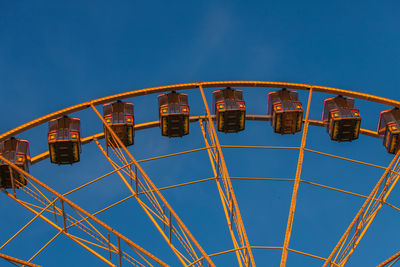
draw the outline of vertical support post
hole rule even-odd
[[[138,182],[137,171],[137,167],[135,164],[135,188],[136,196],[138,193]]]
[[[62,212],[63,224],[63,231],[66,232],[67,232],[66,224],[65,213],[64,206],[64,202],[61,198],[60,200]]]
[[[130,186],[132,187],[133,186],[132,183],[133,179],[132,178],[133,174],[132,176],[132,170],[130,165],[129,169],[130,173]]]
[[[231,199],[229,201],[229,209],[231,217],[231,224],[230,226],[232,231],[233,222],[233,218],[234,214],[233,209],[233,203]]]
[[[301,175],[304,156],[304,149],[306,144],[309,122],[309,114],[311,101],[312,97],[313,90],[312,86],[309,91],[309,94],[307,107],[304,124],[303,132],[300,149],[299,154],[297,167],[295,180],[293,189],[290,209],[288,218],[284,244],[282,251],[282,255],[281,260],[280,267],[285,267],[287,258],[289,242],[290,242],[291,234],[293,223],[297,199],[297,195],[299,187]]]
[[[52,206],[54,214],[55,222],[57,225],[57,217],[54,201],[54,195],[52,198],[53,205],[52,203]]]
[[[110,262],[111,260],[111,255],[112,257],[111,253],[110,240],[110,233],[108,233],[108,242],[109,256]]]
[[[172,224],[171,211],[169,211],[169,240],[171,244],[172,229]]]
[[[220,167],[221,169],[220,162],[219,153],[217,153],[216,148],[214,148],[215,154],[214,152],[216,165],[217,174],[217,178],[220,178],[221,176],[221,171]],[[230,199],[230,195],[228,195],[228,199]]]
[[[165,206],[163,203],[163,230],[165,233],[165,219],[164,221],[165,215]]]
[[[120,243],[120,239],[119,237],[117,238],[118,242],[118,249],[119,263],[119,267],[123,266],[122,265],[121,249]]]

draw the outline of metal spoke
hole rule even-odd
[[[209,149],[207,150],[209,155],[210,160],[215,179],[218,189],[224,211],[225,216],[229,227],[228,227],[235,249],[235,251],[239,266],[242,266],[242,252],[239,248],[235,235],[232,228],[233,223],[231,219],[230,212],[232,212],[232,210],[227,210],[230,208],[226,207],[230,204],[228,203],[227,202],[227,198],[222,190],[217,171],[215,161],[214,162],[215,157],[214,153],[213,153],[206,137],[206,133],[202,122],[200,119],[200,125],[206,145]]]
[[[35,253],[27,262],[30,262],[31,261],[49,245],[62,233],[64,232],[60,231],[56,234],[56,235],[47,242],[43,247],[38,250],[39,251]]]
[[[0,258],[4,259],[5,260],[18,266],[20,266],[16,264],[21,264],[32,267],[40,267],[40,265],[33,264],[29,262],[24,261],[17,258],[13,257],[3,254],[0,253]]]
[[[14,200],[18,203],[23,206],[30,211],[37,215],[49,224],[55,228],[60,232],[61,232],[68,237],[69,237],[74,241],[90,252],[97,257],[107,264],[107,265],[115,267],[115,265],[114,265],[106,259],[90,248],[85,245],[79,241],[73,238],[69,233],[65,232],[63,228],[60,227],[54,223],[46,217],[42,215],[40,215],[33,209],[29,207],[23,203],[18,200],[14,195],[4,191],[10,198]]]
[[[152,200],[156,205],[156,206],[161,213],[162,219],[166,218],[165,214],[162,213],[163,209],[159,206],[158,201],[162,202],[176,222],[180,229],[182,229],[181,235],[188,241],[187,244],[189,248],[197,247],[197,249],[211,266],[215,266],[211,259],[201,246],[188,229],[169,203],[166,200],[152,181],[145,172],[139,163],[135,159],[133,156],[111,128],[104,120],[104,119],[95,107],[91,105],[92,108],[96,114],[103,123],[107,130],[111,135],[114,141],[118,146],[127,156],[137,169],[141,175],[142,180],[139,180],[138,176],[135,175],[134,179],[136,183],[139,183],[139,185],[145,185],[151,190],[150,195]],[[164,233],[161,227],[155,220],[147,208],[143,208],[143,209],[166,241],[170,246],[175,254],[184,266],[188,265],[178,250],[172,246],[171,241],[168,242]],[[131,190],[132,195],[136,196],[136,193],[134,191],[126,181],[121,173],[122,172],[117,172],[123,180],[128,189]],[[191,249],[190,255],[197,258],[195,250]],[[172,232],[172,225],[169,223],[167,224]],[[140,205],[141,203],[140,198],[136,197]],[[125,164],[129,163],[126,160]],[[112,164],[114,168],[117,167]],[[114,148],[114,152],[116,151]]]
[[[53,203],[58,199],[55,199],[43,209],[32,219],[25,225],[14,235],[8,240],[0,247],[0,251],[2,249],[10,242],[16,237],[27,227],[32,223],[45,211],[51,206],[53,205]]]
[[[383,267],[389,264],[390,263],[389,267],[390,266],[391,266],[395,263],[400,259],[400,251],[398,252],[397,253],[386,260],[378,265],[376,266],[379,267]]]
[[[291,202],[286,231],[285,237],[280,266],[282,267],[286,266],[287,254],[288,249],[291,236],[292,229],[297,199],[297,195],[299,187],[301,177],[302,167],[304,156],[304,149],[306,144],[309,122],[309,115],[311,100],[312,98],[313,88],[310,88],[309,93],[307,108],[305,119],[304,126],[299,155],[297,167],[295,180],[293,189]]]
[[[394,158],[370,194],[368,198],[364,203],[335,247],[326,261],[323,266],[327,266],[331,260],[335,257],[334,263],[339,258],[338,264],[341,266],[345,265],[349,258],[357,247],[363,236],[373,221],[379,211],[390,194],[397,182],[399,177],[400,176],[395,173],[389,171],[393,168],[397,173],[400,169],[399,161],[400,151]],[[381,192],[378,198],[375,197],[382,186]],[[349,241],[350,235],[352,231],[354,232]],[[345,247],[346,242],[347,242],[347,246]]]
[[[313,254],[312,254],[301,251],[288,248],[288,251],[301,255],[307,256],[312,258],[317,259],[324,261],[327,259]],[[232,249],[219,252],[212,254],[210,254],[210,257],[213,257],[222,255],[230,253],[235,252],[238,250],[242,250],[246,248],[244,247],[240,247],[238,248]],[[251,246],[252,249],[257,250],[281,250],[284,248],[283,247],[263,246]],[[194,266],[192,265],[198,262],[196,262],[195,262],[190,265],[187,267]],[[335,266],[339,267],[339,265],[332,263]],[[197,261],[199,262],[202,260],[200,259]]]
[[[231,182],[236,180],[294,181],[294,185],[283,247],[280,266],[286,266],[287,254],[291,252],[325,261],[324,266],[344,266],[357,248],[363,237],[384,205],[400,211],[400,208],[387,202],[388,198],[400,178],[400,157],[398,153],[388,168],[379,165],[330,154],[306,148],[307,134],[309,126],[325,126],[322,120],[310,120],[309,115],[310,103],[313,92],[320,92],[356,98],[400,108],[400,101],[389,99],[352,91],[308,84],[258,81],[222,81],[179,84],[142,89],[100,98],[63,109],[44,116],[22,125],[0,135],[0,142],[56,118],[82,110],[92,108],[104,123],[95,106],[116,100],[156,93],[199,88],[206,108],[206,114],[201,116],[190,116],[190,122],[199,122],[203,135],[206,147],[153,157],[136,161],[112,130],[105,124],[115,142],[110,146],[114,154],[108,158],[113,170],[65,193],[60,194],[0,156],[0,160],[9,166],[12,191],[0,190],[35,215],[21,228],[1,246],[0,250],[4,248],[19,236],[39,218],[58,230],[57,234],[42,247],[26,262],[1,254],[0,257],[15,265],[38,266],[30,263],[39,254],[61,234],[72,240],[110,266],[115,266],[111,261],[112,253],[118,256],[118,264],[122,265],[122,259],[141,266],[153,266],[149,261],[153,261],[163,266],[168,265],[94,216],[134,197],[184,266],[203,266],[203,261],[207,261],[209,266],[215,266],[210,258],[230,252],[237,254],[238,265],[242,267],[255,266],[252,250],[263,247],[250,246]],[[285,88],[309,91],[308,105],[304,122],[304,129],[300,147],[246,146],[238,146],[220,145],[213,121],[216,117],[210,114],[203,88],[226,87],[254,87]],[[301,183],[307,184],[367,199],[327,259],[315,255],[291,249],[289,245],[292,231],[299,187]],[[206,253],[160,192],[167,189],[175,188],[215,180],[229,229],[234,249],[212,254]],[[363,165],[383,169],[385,173],[368,196],[301,179],[304,151]],[[268,149],[299,149],[299,155],[295,179],[274,178],[230,177],[221,148]],[[203,150],[207,151],[211,164],[214,177],[197,180],[158,188],[142,169],[140,163],[181,155]],[[94,213],[87,212],[65,197],[91,185],[111,175],[116,173],[129,191],[130,195]],[[103,132],[80,139],[82,144],[93,142],[101,148],[99,141],[106,136]],[[138,262],[121,249],[121,240],[127,244],[146,264]],[[151,121],[135,125],[135,130],[147,129],[159,126],[159,121]],[[270,115],[247,115],[245,120],[264,121],[272,120]],[[36,164],[49,157],[49,150],[31,158],[31,163]],[[400,251],[378,266],[394,265],[400,258]],[[24,185],[14,177],[11,168],[25,176],[28,184]],[[380,138],[377,131],[360,128],[360,134]],[[93,247],[110,255],[110,260],[96,252]],[[110,241],[110,233],[117,237],[114,245]],[[33,202],[20,197],[19,192],[25,197],[34,198]],[[81,236],[70,234],[76,229]],[[46,188],[45,195],[40,189]],[[178,248],[171,243],[182,245]]]
[[[57,215],[62,216],[63,220],[64,229],[65,231],[69,228],[75,225],[81,230],[96,240],[103,244],[109,241],[87,220],[78,221],[70,215],[66,213],[63,207],[63,202],[60,202],[62,207],[61,209],[57,207],[54,203],[58,198],[54,200],[53,196],[53,202],[48,204],[52,206],[54,211],[55,221],[57,221]],[[44,204],[48,203],[47,199],[42,192],[39,191],[40,195],[42,195],[44,199],[39,199],[35,197],[40,203]],[[30,191],[32,193],[31,196],[36,193],[28,187],[20,187],[26,192]],[[70,226],[66,227],[66,221],[73,223]],[[24,204],[35,207],[36,206],[24,201]],[[43,211],[47,208],[36,207]],[[84,221],[90,226],[90,228],[83,224]],[[107,245],[112,246],[115,250],[115,246],[112,244]],[[29,181],[27,182],[33,186],[33,184]],[[83,216],[75,210],[81,217]],[[33,187],[37,190],[39,188]],[[94,231],[94,232],[90,229],[91,227]],[[24,228],[30,224],[29,224],[22,228]],[[23,230],[21,230],[17,233],[19,233]],[[38,215],[35,216],[38,217]]]
[[[74,209],[78,211],[91,219],[111,233],[115,235],[125,241],[129,246],[135,250],[139,251],[154,261],[163,266],[168,266],[168,265],[135,243],[112,228],[91,214],[74,203],[64,196],[60,194],[53,189],[48,186],[25,171],[21,169],[11,162],[0,155],[0,160],[4,161],[7,164],[15,170],[24,175],[26,179],[34,182],[44,188],[58,198],[63,201]],[[15,200],[20,204],[35,214],[39,213],[34,210],[20,201],[19,199],[15,198],[10,194],[7,191],[3,190],[7,195]],[[42,215],[39,215],[41,218],[54,227],[58,230],[63,230],[59,226],[53,223],[53,222]],[[84,247],[92,253],[97,256],[97,253],[88,247],[77,240],[72,238],[74,241]],[[109,261],[99,255],[104,262],[108,262]],[[63,231],[64,234],[70,237],[72,236]]]
[[[218,179],[217,184],[219,189],[221,200],[223,204],[224,210],[228,210],[229,214],[225,212],[230,229],[234,223],[235,226],[237,235],[238,235],[241,247],[245,247],[243,257],[239,257],[239,249],[237,255],[239,266],[242,266],[241,259],[243,258],[245,266],[256,266],[247,235],[233,188],[231,183],[229,174],[218,137],[212,120],[208,104],[202,86],[198,86],[204,103],[207,120],[207,127],[208,133],[212,146],[215,147],[215,156],[213,159],[210,155],[210,160],[214,160],[213,166],[216,166],[220,173],[223,183],[225,194],[223,192]],[[236,238],[231,230],[231,235],[235,248],[240,244],[236,244]],[[205,129],[202,125],[203,136],[207,146],[210,148],[205,135]],[[218,176],[214,169],[214,175]],[[228,201],[225,204],[224,200]],[[211,151],[209,148],[209,154]],[[224,206],[227,204],[228,207]]]
[[[157,222],[154,217],[155,216],[163,222],[164,224],[168,222],[165,219],[165,215],[161,213],[161,217],[157,216],[157,212],[155,212],[139,199],[138,195],[135,191],[126,180],[124,176],[121,172],[122,171],[117,171],[117,173],[125,185],[127,186],[131,193],[133,197],[135,197],[139,204],[143,209],[149,217],[167,243],[171,248],[183,265],[186,265],[188,261],[185,257],[183,257],[181,252],[171,243],[169,238],[168,237]],[[110,163],[114,168],[115,170],[119,169],[119,166],[110,158],[97,140],[95,140],[101,151]],[[151,204],[155,204],[154,202]],[[167,225],[171,227],[169,224]]]
[[[102,237],[107,243],[107,240],[101,235],[97,229],[86,220],[86,223],[90,225],[90,227],[97,233],[95,233],[88,227],[80,222],[76,223],[72,222],[77,221],[75,218],[66,213],[63,207],[61,209],[55,206],[54,202],[59,198],[53,199],[53,202],[49,203],[43,193],[39,191],[40,195],[42,195],[44,199],[40,199],[36,197],[37,195],[34,191],[25,186],[20,188],[22,188],[24,192],[30,192],[29,196],[30,195],[43,204],[48,204],[49,206],[45,208],[39,207],[30,203],[21,201],[23,203],[29,206],[34,207],[40,209],[41,212],[35,216],[35,218],[21,229],[8,241],[7,241],[5,245],[14,238],[26,228],[36,218],[51,205],[54,211],[46,211],[54,213],[55,217],[55,221],[57,221],[57,215],[62,216],[63,218],[63,223],[65,231],[71,226],[65,228],[66,221],[73,223],[73,225],[77,225],[78,228],[93,238],[100,242],[104,244],[104,242],[99,239],[96,235]],[[33,186],[33,184],[29,181],[27,182]],[[39,188],[33,187],[37,190]],[[20,183],[19,186],[23,186]],[[62,203],[61,201],[61,206],[63,206]]]

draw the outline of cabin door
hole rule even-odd
[[[283,132],[286,133],[293,133],[295,132],[296,120],[296,116],[297,114],[293,112],[292,112],[285,114],[284,118],[282,122]]]

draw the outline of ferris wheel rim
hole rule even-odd
[[[159,121],[151,121],[137,124],[134,127],[135,131],[143,130],[153,128],[159,127]],[[91,142],[95,139],[99,140],[104,139],[105,135],[104,132],[100,132],[93,135],[87,136],[81,139],[81,145],[85,145]],[[49,157],[49,150],[41,153],[37,155],[31,157],[31,165],[41,162]],[[270,121],[270,115],[256,115],[252,114],[250,115],[246,115],[246,120],[263,121]],[[380,138],[379,134],[375,131],[361,128],[359,133],[361,134],[377,138]],[[309,120],[310,124],[314,126],[324,127],[325,125],[323,121],[313,120]],[[200,119],[204,119],[206,116],[190,116],[190,123],[198,122]],[[213,120],[216,117],[213,115]]]
[[[17,135],[26,131],[63,115],[67,115],[75,112],[90,108],[91,105],[95,106],[107,103],[112,101],[165,92],[173,90],[184,90],[195,89],[200,87],[204,88],[231,87],[244,87],[248,88],[252,87],[261,88],[283,88],[303,90],[307,91],[311,89],[315,92],[334,94],[346,96],[395,107],[400,108],[400,101],[359,92],[331,87],[299,83],[278,82],[270,81],[209,81],[205,82],[183,83],[147,88],[128,91],[123,93],[115,94],[80,103],[45,115],[16,127],[0,135],[0,142]]]
[[[120,94],[117,94],[81,103],[49,114],[15,128],[7,132],[0,136],[0,142],[7,138],[23,132],[60,116],[69,114],[92,107],[99,105],[116,100],[157,93],[173,90],[184,90],[200,88],[212,88],[229,86],[240,87],[257,87],[280,88],[284,88],[304,90],[347,96],[387,105],[394,107],[400,107],[400,102],[393,100],[359,92],[334,88],[319,86],[304,84],[289,83],[246,81],[222,81],[220,82],[213,82],[191,83],[179,84],[135,90]],[[324,126],[319,124],[323,122],[319,121],[315,121],[318,126]],[[331,263],[330,259],[323,258],[319,258]],[[306,119],[311,126],[313,122],[307,118]],[[286,251],[293,251],[288,246]],[[158,122],[147,122],[154,124],[152,127]],[[304,152],[308,150],[303,147]],[[211,117],[208,111],[208,117]],[[259,117],[263,115],[255,115]],[[308,107],[311,105],[308,102]]]

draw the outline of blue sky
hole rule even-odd
[[[395,1],[268,1],[135,1],[71,1],[62,4],[51,1],[0,1],[0,91],[1,133],[56,110],[92,99],[130,90],[184,82],[228,80],[258,80],[309,83],[358,91],[395,99],[400,99],[400,58],[399,3]],[[362,204],[364,199],[301,184],[290,247],[324,257],[328,255]],[[251,244],[259,246],[282,246],[293,183],[289,182],[261,182],[233,181],[234,187]],[[165,196],[208,252],[213,253],[232,248],[215,183],[209,182],[166,192]],[[369,167],[363,167],[306,153],[303,175],[304,179],[368,195],[382,171]],[[298,151],[245,150],[223,149],[231,176],[252,177],[294,178]],[[60,192],[64,192],[111,170],[94,144],[83,147],[82,161],[74,166],[55,166],[46,161],[31,167],[31,173]],[[99,217],[173,266],[179,265],[137,204],[132,200]],[[397,252],[400,234],[397,229],[399,213],[385,206],[352,257],[349,266],[373,266]],[[158,187],[213,176],[206,151],[191,155],[142,164]],[[381,140],[364,136],[352,143],[333,143],[323,128],[310,127],[308,148],[387,166],[392,157],[385,152]],[[197,124],[192,124],[190,135],[181,139],[162,138],[158,128],[137,132],[135,145],[129,150],[138,159],[205,146]],[[273,134],[269,123],[248,122],[246,131],[230,135],[220,134],[221,144],[274,145],[298,146],[302,135],[282,136]],[[60,237],[35,261],[45,266],[78,266],[98,261],[65,237]],[[70,197],[89,211],[94,211],[129,194],[115,176]],[[18,239],[0,252],[28,260],[56,232],[39,220]],[[0,243],[4,242],[33,216],[5,196],[1,196],[0,207],[4,215],[0,220]],[[157,120],[156,95],[133,99],[137,123]],[[243,89],[249,114],[265,114],[267,89]],[[380,111],[389,107],[357,100],[363,120],[362,127],[375,131]],[[19,135],[30,140],[32,155],[36,155],[46,150],[47,124]],[[82,132],[85,136],[102,131],[102,126],[90,110],[75,114],[82,119]],[[280,251],[257,250],[253,253],[259,266],[279,266]],[[320,266],[321,261],[290,253],[287,266]],[[311,119],[321,119],[323,99],[331,95],[314,94],[310,115]],[[204,114],[198,91],[188,90],[192,114]],[[236,257],[230,255],[215,259],[219,266],[232,266]],[[388,201],[399,205],[399,190],[395,189]],[[303,91],[299,96],[305,106],[307,96]],[[211,90],[206,90],[208,98],[211,103]],[[71,256],[78,262],[71,263]]]

